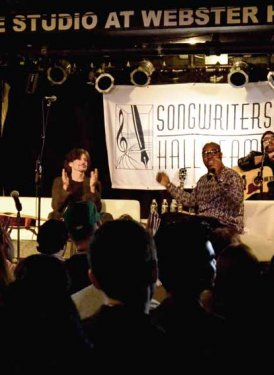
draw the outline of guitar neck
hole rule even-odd
[[[184,184],[186,177],[186,169],[184,168],[180,168],[179,170],[179,174],[180,188],[183,189],[184,189]]]

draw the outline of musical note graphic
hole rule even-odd
[[[138,143],[141,153],[141,160],[143,164],[147,167],[147,164],[149,160],[148,154],[147,153],[145,147],[144,135],[142,126],[139,113],[136,105],[131,105],[132,114],[133,118],[133,122],[136,135]]]
[[[119,115],[119,128],[117,134],[116,140],[117,142],[118,148],[121,152],[126,153],[127,151],[128,146],[126,138],[123,135],[124,117],[122,110],[120,108]]]
[[[118,106],[117,115],[117,120],[118,118],[116,129],[117,129],[115,137],[116,143],[116,168],[120,169],[139,170],[152,168],[152,160],[151,156],[152,148],[152,106],[142,106],[140,110],[136,105],[126,105],[124,106]]]

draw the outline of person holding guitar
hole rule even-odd
[[[243,220],[244,204],[243,205],[244,194],[243,190],[244,188],[242,178],[237,172],[232,169],[225,167],[222,161],[222,152],[219,144],[211,142],[204,145],[202,152],[202,156],[204,164],[209,171],[199,179],[196,186],[192,192],[188,192],[178,187],[171,183],[169,178],[165,172],[159,172],[156,177],[157,181],[166,188],[173,198],[177,199],[177,201],[181,201],[184,207],[194,208],[197,215],[216,220],[215,226],[226,227],[232,228],[237,233],[242,233],[244,226]]]
[[[270,131],[263,132],[261,139],[261,151],[251,151],[247,156],[243,157],[238,160],[238,167],[241,169],[240,174],[245,175],[246,183],[246,191],[245,193],[246,199],[274,199],[274,132]],[[247,172],[243,174],[242,171]]]

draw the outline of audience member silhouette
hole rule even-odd
[[[251,309],[251,307],[256,300],[256,292],[259,286],[260,268],[259,261],[246,244],[242,243],[237,245],[232,244],[226,247],[220,254],[217,260],[217,272],[214,290],[216,298],[216,305],[218,313],[230,319],[242,319],[246,320],[246,313],[251,310],[253,310],[255,306]]]
[[[5,307],[5,324],[1,331],[3,335],[1,340],[6,340],[5,354],[10,366],[8,374],[53,374],[71,372],[83,374],[86,367],[92,359],[92,349],[81,328],[79,316],[73,303],[67,292],[68,284],[68,278],[65,268],[64,263],[55,257],[40,254],[36,254],[22,260],[18,265],[15,271],[16,281],[9,286]]]
[[[221,353],[222,343],[224,339],[225,327],[223,319],[208,313],[202,307],[199,298],[202,291],[212,287],[215,275],[215,264],[214,251],[211,243],[208,239],[210,234],[208,226],[201,223],[193,218],[192,220],[161,225],[155,236],[158,257],[159,273],[159,278],[167,292],[167,296],[157,308],[150,313],[154,322],[166,332],[168,347],[167,356],[170,360],[170,365],[175,372],[179,365],[181,369],[192,367],[191,373],[204,372],[210,369],[212,374],[212,363],[217,364],[221,362]]]
[[[53,255],[57,257],[61,260],[64,260],[64,254],[66,249],[66,245],[68,240],[68,231],[66,225],[63,221],[55,219],[50,219],[44,223],[40,226],[39,231],[37,237],[37,242],[38,244],[37,249],[40,253],[48,255]]]
[[[142,369],[155,370],[162,368],[164,359],[164,344],[162,332],[152,326],[148,314],[150,302],[157,277],[157,270],[156,253],[153,240],[147,231],[138,223],[132,220],[114,220],[103,224],[94,234],[88,255],[90,270],[89,274],[94,285],[105,293],[105,304],[98,310],[96,314],[84,321],[84,328],[94,345],[97,359],[103,363],[104,368],[112,369],[115,363],[119,363],[119,373],[127,373],[133,371],[130,366],[134,366],[134,372]]]
[[[252,371],[259,366],[261,373],[265,373],[263,369],[266,351],[265,340],[262,339],[265,335],[263,311],[263,298],[261,295],[261,270],[259,261],[246,244],[242,243],[228,245],[219,255],[217,259],[217,270],[214,289],[214,294],[215,312],[221,315],[225,318],[228,330],[227,351],[227,358],[229,358],[228,369],[233,370],[236,365],[240,372]]]
[[[217,258],[220,253],[223,249],[229,245],[234,244],[236,245],[242,243],[241,239],[240,234],[236,232],[233,228],[227,227],[218,227],[214,229],[213,228],[211,235],[210,234],[210,239],[214,248],[215,253],[216,257]]]

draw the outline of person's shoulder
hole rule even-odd
[[[208,179],[208,173],[206,173],[202,175],[199,179],[197,183],[198,184],[199,182],[199,184],[204,181]]]
[[[232,168],[226,167],[224,169],[224,174],[227,176],[236,177],[240,179],[242,179],[242,176],[240,172],[241,171],[235,170],[235,168]]]
[[[238,173],[237,167],[229,167],[225,166],[223,169],[224,172],[231,173]]]

